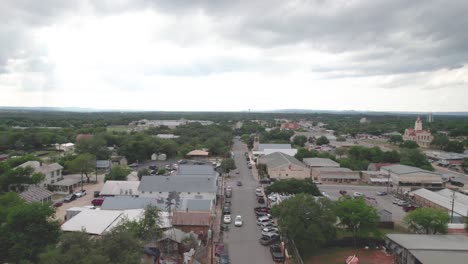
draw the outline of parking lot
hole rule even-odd
[[[393,196],[390,194],[383,196],[378,196],[377,192],[381,191],[384,192],[388,189],[384,186],[373,186],[351,185],[317,185],[321,191],[326,193],[332,200],[336,200],[343,195],[338,192],[341,190],[345,190],[349,195],[353,195],[354,192],[359,192],[363,193],[366,197],[367,201],[377,209],[386,209],[392,213],[392,220],[396,223],[400,223],[403,219],[406,214],[403,210],[401,206],[396,205],[392,203]]]

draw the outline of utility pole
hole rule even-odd
[[[453,192],[451,196],[452,199],[451,204],[452,202],[451,213],[450,223],[453,223],[454,206],[454,202],[456,197],[454,189]]]

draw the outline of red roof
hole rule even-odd
[[[206,212],[179,212],[177,211],[173,213],[172,224],[174,226],[209,226],[210,222],[211,214]]]

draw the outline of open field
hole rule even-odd
[[[357,250],[350,248],[330,248],[321,250],[321,254],[310,257],[303,262],[306,264],[340,264],[345,263],[346,257],[356,254],[359,259],[359,264],[376,264],[374,263],[383,264],[393,264],[393,257],[388,255],[381,249],[368,249],[370,250],[362,249]]]

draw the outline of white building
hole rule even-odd
[[[38,184],[39,186],[46,187],[59,181],[63,180],[62,172],[63,168],[60,164],[56,163],[49,164],[45,164],[41,162],[37,161],[28,161],[15,168],[21,167],[24,168],[29,167],[33,168],[35,174],[36,173],[41,173],[45,175],[45,177],[43,181]]]

